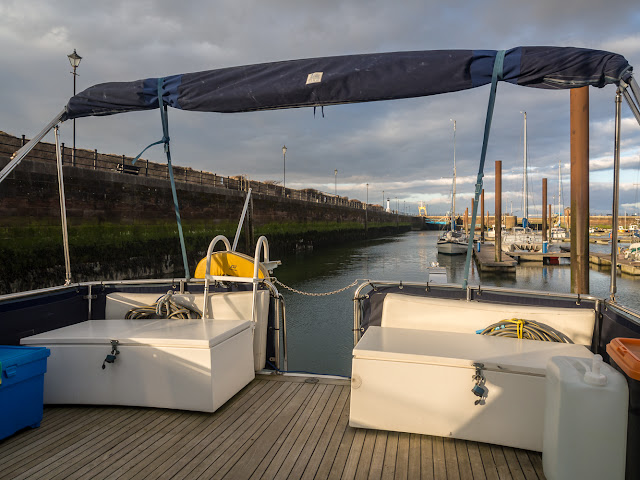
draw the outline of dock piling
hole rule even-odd
[[[495,234],[495,262],[501,262],[501,234],[502,202],[501,194],[502,190],[501,181],[502,162],[498,160],[495,163],[495,208],[494,212]]]

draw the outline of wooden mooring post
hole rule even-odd
[[[547,232],[547,178],[543,178],[542,181],[542,238],[543,242],[548,241]]]
[[[495,161],[495,207],[494,211],[495,235],[495,262],[501,262],[501,230],[502,226],[501,224],[502,212],[501,205],[502,207],[501,189],[502,179],[501,181],[502,161]]]
[[[589,94],[588,87],[581,87],[570,90],[570,122],[571,194],[571,293],[589,294],[589,244],[588,239],[589,217]]]

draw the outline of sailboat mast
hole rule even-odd
[[[523,219],[528,219],[528,206],[527,175],[527,115],[526,111],[524,112],[520,112],[524,114],[524,144],[523,148],[524,152],[524,159],[523,194]]]
[[[454,125],[453,134],[453,142],[454,146],[453,153],[453,180],[452,201],[452,230],[454,231],[456,230],[455,225],[455,206],[456,184],[456,120],[453,120]]]
[[[556,226],[560,227],[561,225],[561,218],[562,214],[561,207],[561,188],[562,184],[561,179],[561,160],[559,160],[558,175],[558,225]]]

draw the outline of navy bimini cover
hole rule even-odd
[[[296,60],[235,67],[169,76],[161,79],[163,103],[178,109],[214,112],[242,112],[272,109],[316,106],[418,97],[469,89],[490,83],[497,51],[492,50],[438,50],[354,55]],[[631,68],[624,57],[610,52],[570,47],[518,47],[506,51],[503,70],[503,81],[528,87],[562,89],[589,86],[602,87],[610,83],[617,84],[631,76]],[[105,115],[158,108],[158,78],[151,78],[130,82],[117,82],[95,85],[69,99],[63,120],[95,115]]]

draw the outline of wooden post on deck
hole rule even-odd
[[[589,294],[589,251],[588,234],[589,212],[589,94],[588,87],[581,87],[570,90],[570,129],[571,185],[571,293]]]
[[[494,212],[495,234],[495,262],[502,262],[501,253],[501,220],[502,216],[501,203],[502,182],[501,177],[501,161],[495,161],[495,205]]]
[[[471,230],[468,213],[469,212],[469,208],[467,207],[465,210],[465,215],[464,219],[465,227],[465,234],[468,235]],[[472,209],[474,200],[472,198]]]
[[[546,216],[547,210],[547,178],[543,178],[542,181],[542,238],[543,242],[548,240],[547,233],[547,214]]]

